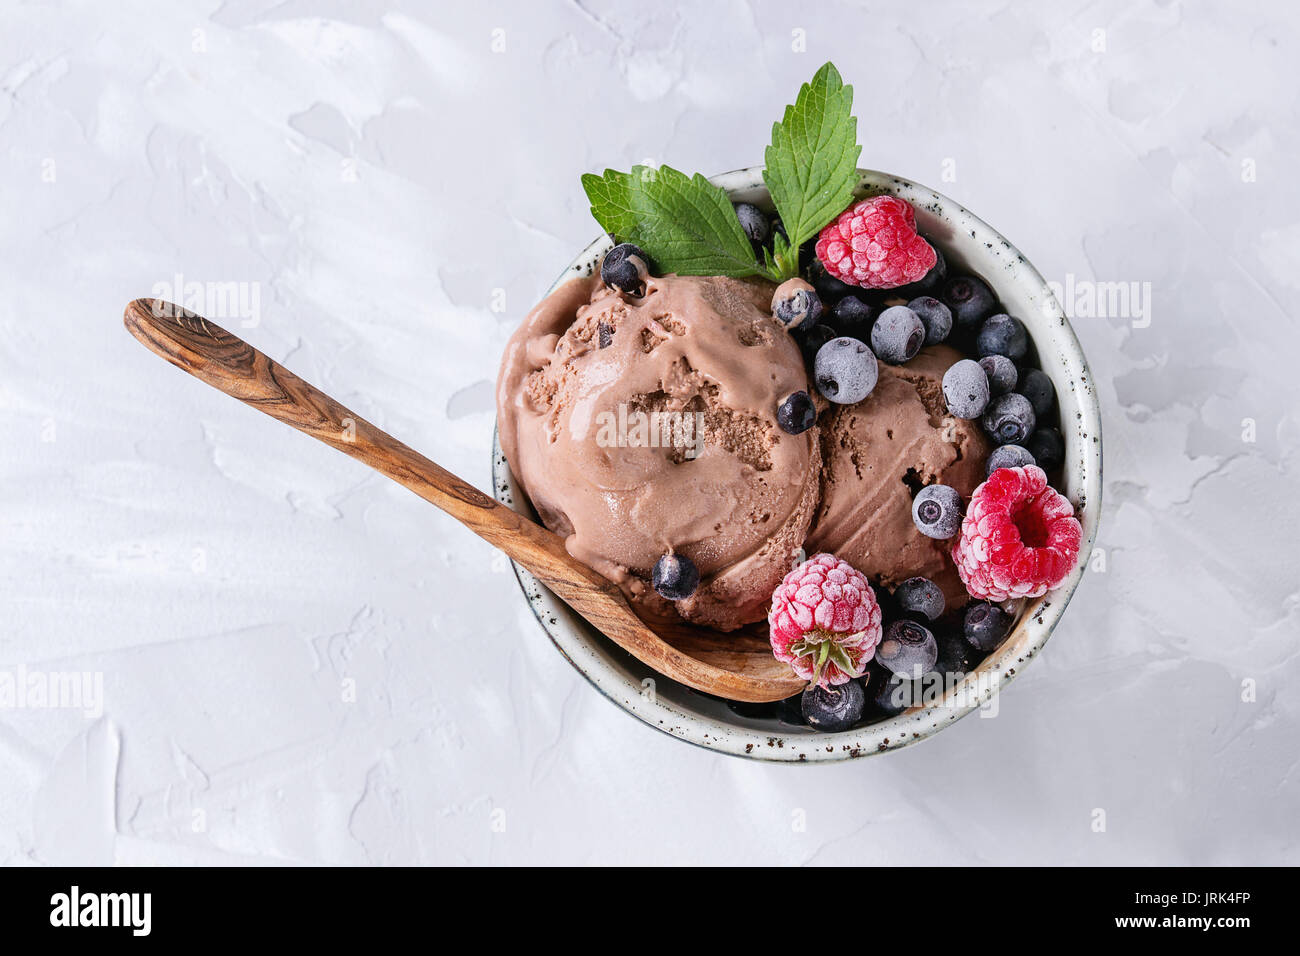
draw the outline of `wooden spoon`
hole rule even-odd
[[[192,312],[162,300],[137,299],[126,306],[124,322],[128,330],[151,351],[208,384],[366,464],[433,503],[512,558],[616,644],[659,673],[699,691],[737,701],[765,702],[783,699],[801,691],[806,684],[773,657],[766,641],[752,634],[735,636],[685,628],[672,630],[674,643],[667,643],[636,616],[617,586],[570,555],[558,536],[494,500],[368,422],[233,335]]]

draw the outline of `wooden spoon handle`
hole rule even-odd
[[[128,330],[151,351],[208,384],[378,470],[444,510],[527,567],[540,566],[549,587],[557,569],[603,591],[614,587],[610,582],[568,554],[560,537],[509,509],[356,414],[236,336],[200,316],[161,300],[139,300],[129,303],[123,319]]]
[[[538,580],[621,647],[657,671],[702,691],[738,700],[764,701],[781,699],[798,691],[800,686],[787,669],[747,676],[705,663],[665,643],[634,614],[617,586],[569,554],[561,538],[478,490],[357,415],[242,340],[197,314],[161,300],[136,299],[127,306],[123,320],[128,330],[151,351],[208,384],[378,470],[451,515],[529,570]]]

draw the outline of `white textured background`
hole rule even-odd
[[[0,44],[0,670],[102,672],[104,716],[23,707],[0,711],[0,863],[371,862],[1300,863],[1298,506],[1300,205],[1297,201],[1299,9],[1287,4],[1126,3],[710,4],[687,10],[656,3],[18,2],[3,0]],[[1104,569],[1089,574],[1044,657],[1004,696],[997,720],[966,719],[918,748],[834,767],[769,766],[711,754],[650,731],[599,698],[552,649],[495,552],[402,488],[167,367],[121,329],[122,305],[173,278],[258,284],[262,321],[240,334],[372,420],[487,488],[495,365],[511,327],[594,233],[578,174],[649,159],[709,173],[760,162],[772,120],[827,58],[855,85],[864,164],[915,178],[953,196],[1013,239],[1048,278],[1152,283],[1151,322],[1081,317],[1075,322],[1099,385],[1105,420]]]

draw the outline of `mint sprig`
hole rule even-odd
[[[771,145],[766,149],[764,178],[787,235],[774,235],[772,250],[763,249],[761,262],[739,223],[727,193],[697,173],[692,177],[670,167],[635,166],[629,174],[607,169],[603,175],[587,174],[581,178],[595,219],[616,241],[636,243],[650,256],[659,271],[685,275],[762,276],[777,282],[798,275],[798,249],[851,202],[857,179],[856,121],[851,114],[852,88],[844,85],[836,68],[828,62],[801,88],[794,104],[787,107],[782,120],[773,126]]]
[[[798,274],[798,249],[851,203],[857,181],[857,162],[861,148],[857,143],[856,119],[852,115],[853,87],[844,85],[834,65],[828,62],[819,69],[811,82],[802,86],[794,104],[786,107],[783,119],[773,125],[771,145],[766,149],[764,179],[788,237],[784,250],[773,250],[778,270],[786,277]]]
[[[692,177],[668,166],[653,168],[636,165],[629,174],[607,169],[602,177],[587,173],[581,178],[595,218],[616,240],[634,243],[649,255],[660,271],[688,275],[721,275],[739,277],[766,273],[766,269],[756,262],[753,248],[740,224],[727,193],[697,173]]]

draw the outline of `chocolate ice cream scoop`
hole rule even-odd
[[[820,449],[816,427],[791,435],[777,425],[778,406],[794,392],[809,389],[800,349],[770,313],[773,285],[758,280],[671,276],[646,278],[644,288],[628,293],[606,288],[597,277],[565,283],[535,308],[507,343],[497,395],[501,444],[511,466],[546,526],[563,536],[570,553],[620,585],[641,613],[653,619],[682,619],[726,631],[764,618],[770,598],[804,539],[817,502]],[[690,598],[671,602],[656,594],[649,583],[656,562],[667,553],[686,555],[700,572],[701,582]]]
[[[880,379],[870,396],[856,405],[836,406],[819,420],[823,448],[822,499],[806,547],[809,553],[827,550],[853,565],[871,580],[892,587],[913,576],[928,577],[942,588],[948,607],[960,607],[970,599],[948,553],[951,543],[926,537],[916,528],[912,515],[912,499],[922,486],[938,483],[954,487],[966,500],[985,476],[984,463],[991,447],[978,422],[957,419],[948,414],[942,390],[943,373],[963,356],[946,345],[927,346],[905,366],[880,365]]]

